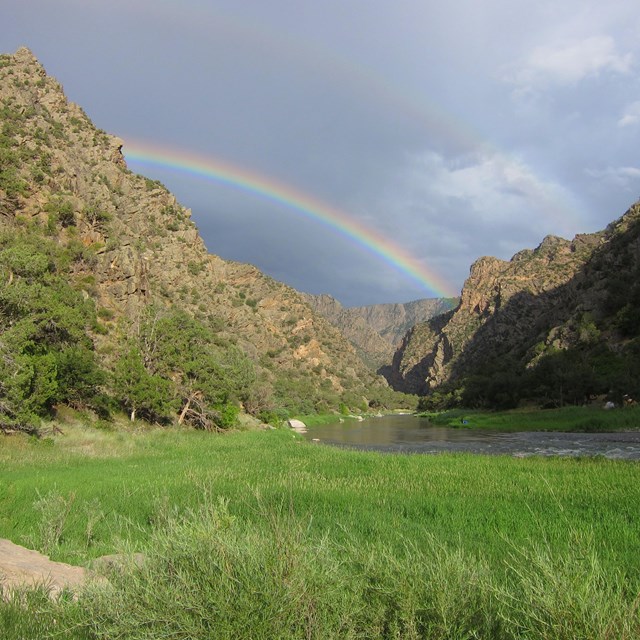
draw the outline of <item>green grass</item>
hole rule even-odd
[[[156,430],[129,433],[70,428],[53,440],[38,441],[19,436],[0,440],[0,536],[48,552],[55,559],[77,563],[114,551],[139,550],[148,554],[149,564],[111,577],[116,589],[84,594],[77,603],[34,603],[40,630],[32,636],[24,630],[36,622],[14,603],[0,606],[5,638],[40,637],[74,626],[66,637],[89,638],[301,638],[305,637],[440,638],[631,638],[640,633],[636,596],[640,588],[640,464],[600,459],[526,459],[465,455],[418,456],[354,452],[309,444],[287,430],[237,433],[220,436],[190,431]]]
[[[598,431],[613,431],[634,430],[640,428],[640,406],[621,409],[606,410],[602,408],[575,406],[568,406],[563,408],[542,410],[536,409],[520,409],[505,411],[486,411],[457,409],[434,413],[427,412],[419,415],[427,418],[436,425],[450,426],[458,428],[478,428],[508,431],[577,431],[581,432]]]

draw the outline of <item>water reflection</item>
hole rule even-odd
[[[362,422],[352,421],[309,427],[306,438],[333,445],[372,450],[427,453],[452,452],[467,452],[521,456],[542,455],[578,456],[583,455],[601,455],[611,458],[640,460],[640,431],[611,433],[499,432],[494,431],[434,426],[428,420],[412,416],[395,415],[366,419]]]

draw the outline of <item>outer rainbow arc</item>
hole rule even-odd
[[[434,129],[457,148],[456,154],[495,157],[501,162],[521,164],[518,157],[502,148],[477,126],[460,115],[456,115],[428,94],[422,93],[381,74],[380,70],[347,57],[320,41],[301,37],[296,31],[277,28],[243,10],[240,2],[227,11],[210,3],[182,2],[177,13],[175,0],[156,0],[155,13],[173,24],[179,19],[184,30],[197,29],[209,37],[218,30],[254,48],[261,47],[301,61],[309,71],[316,69],[326,77],[375,103],[385,105],[397,120],[398,113],[430,131]],[[525,169],[534,182],[523,187],[526,196],[538,202],[537,213],[549,219],[555,225],[562,225],[558,231],[564,235],[572,235],[582,228],[579,206],[568,193],[544,190],[545,179],[525,164]],[[450,291],[458,290],[428,268],[426,281],[433,280],[442,289]],[[144,14],[142,9],[131,2],[129,9]],[[424,267],[418,265],[418,272],[424,271]],[[408,257],[408,262],[415,262],[415,258]],[[406,251],[400,249],[400,255],[406,255]]]
[[[393,267],[439,297],[452,297],[454,289],[445,279],[427,268],[405,250],[383,236],[377,231],[361,224],[342,211],[296,189],[253,171],[238,167],[218,158],[206,157],[173,148],[165,149],[146,143],[134,142],[125,144],[125,157],[130,161],[164,168],[215,181],[274,202],[286,208],[331,228]]]

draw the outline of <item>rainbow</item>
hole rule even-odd
[[[219,158],[199,156],[193,152],[171,148],[163,148],[147,143],[129,141],[123,146],[124,155],[129,163],[165,168],[200,178],[214,181],[273,202],[297,214],[324,225],[380,259],[437,297],[452,297],[456,295],[454,287],[441,276],[396,244],[371,227],[364,225],[346,213],[290,186],[248,169],[239,167]]]

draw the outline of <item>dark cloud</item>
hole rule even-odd
[[[120,136],[227,160],[312,196],[382,235],[384,244],[400,246],[423,265],[424,273],[460,289],[472,261],[485,253],[507,258],[521,248],[536,245],[548,233],[564,235],[596,230],[624,212],[640,191],[640,163],[635,142],[640,128],[639,15],[634,0],[587,1],[459,0],[439,4],[417,1],[348,3],[343,0],[295,1],[113,0],[107,4],[80,0],[1,2],[0,38],[6,53],[26,44],[63,84],[69,97],[82,105],[98,126]],[[346,304],[400,301],[435,295],[385,258],[362,249],[342,234],[255,195],[177,173],[131,165],[164,182],[192,212],[210,251],[225,257],[249,262],[298,289],[332,294]]]

